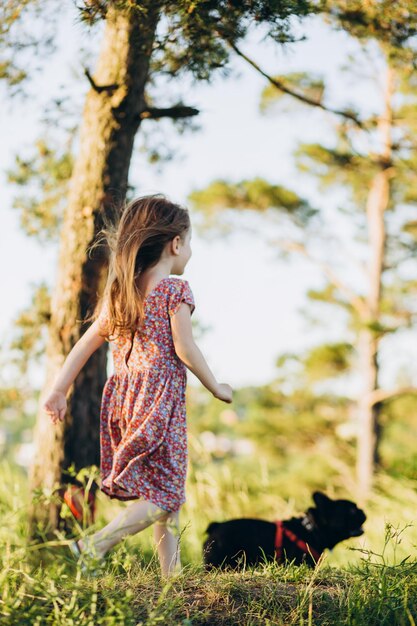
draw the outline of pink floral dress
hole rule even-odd
[[[101,490],[112,498],[123,500],[143,498],[168,511],[177,511],[185,501],[185,486],[187,467],[187,438],[185,400],[187,373],[186,367],[176,355],[171,332],[170,319],[178,310],[181,302],[189,303],[192,313],[195,307],[193,295],[187,280],[169,277],[161,280],[145,299],[145,318],[140,330],[136,331],[132,339],[123,336],[110,342],[114,365],[114,373],[107,379],[103,392],[100,417],[101,473]],[[105,306],[98,319],[101,334],[108,332],[108,318]]]

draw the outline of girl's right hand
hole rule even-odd
[[[44,403],[43,406],[44,411],[49,415],[51,419],[53,424],[56,424],[58,420],[63,422],[65,417],[67,407],[67,403],[65,394],[60,391],[52,391]]]
[[[218,399],[227,403],[231,403],[233,399],[233,390],[231,386],[227,384],[222,383],[217,386],[215,393],[213,395]]]

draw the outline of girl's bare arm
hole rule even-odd
[[[66,396],[71,385],[74,381],[80,371],[93,353],[104,343],[105,339],[100,333],[97,319],[87,330],[73,347],[66,358],[64,363],[55,380],[51,390],[43,405],[44,410],[51,418],[53,422],[64,419],[66,410]]]
[[[232,388],[226,384],[218,383],[207,363],[204,357],[194,340],[192,332],[191,313],[190,306],[183,301],[176,313],[171,318],[171,324],[172,334],[175,350],[177,355],[186,366],[215,397],[227,402],[232,402]]]

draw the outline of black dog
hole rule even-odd
[[[204,543],[203,550],[204,563],[207,569],[214,567],[238,569],[246,565],[255,565],[261,562],[276,560],[280,563],[292,562],[298,565],[305,563],[313,568],[326,548],[331,549],[340,542],[351,537],[363,534],[362,524],[366,521],[366,514],[349,500],[333,500],[320,492],[315,492],[312,497],[316,506],[308,509],[304,516],[274,523],[265,520],[244,518],[221,522],[212,522],[205,531],[209,535]]]

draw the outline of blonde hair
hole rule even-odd
[[[142,272],[155,265],[160,259],[165,245],[178,235],[183,241],[190,226],[190,219],[188,210],[170,201],[162,193],[133,199],[124,209],[117,223],[108,225],[99,232],[99,239],[107,241],[110,254],[107,280],[102,297],[99,300],[93,315],[96,320],[104,305],[106,306],[109,332],[105,337],[115,339],[114,332],[117,336],[131,334],[141,325],[144,318],[144,296],[138,286],[138,279]]]

